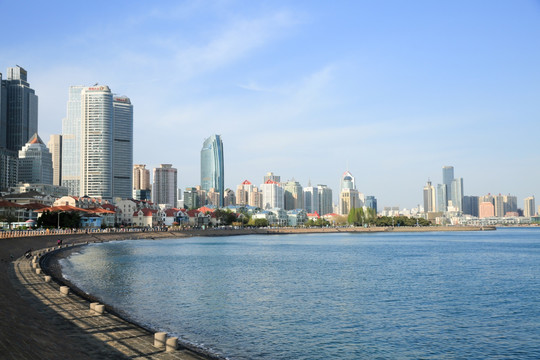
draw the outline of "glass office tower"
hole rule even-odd
[[[201,153],[201,186],[203,190],[207,192],[211,189],[214,188],[216,192],[219,192],[219,206],[223,207],[223,199],[225,187],[224,186],[224,168],[223,145],[220,135],[213,135],[204,141]]]
[[[67,107],[67,116],[62,120],[62,186],[67,187],[69,195],[80,196],[80,175],[81,168],[80,164],[81,148],[81,93],[84,87],[82,86],[70,86]]]

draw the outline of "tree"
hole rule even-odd
[[[365,216],[363,208],[352,208],[349,213],[348,215],[347,222],[352,225],[359,226],[364,224],[365,222]]]
[[[254,221],[254,225],[257,227],[267,227],[269,224],[267,219],[255,219]]]
[[[12,223],[17,221],[17,217],[11,212],[10,212],[6,214],[0,219],[0,220],[8,223],[8,228],[11,229],[11,225]]]
[[[75,212],[52,212],[46,211],[38,218],[37,222],[37,226],[40,227],[56,228],[57,226],[69,228],[79,228],[80,222],[81,217],[79,213]]]

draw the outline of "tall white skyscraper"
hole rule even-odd
[[[97,197],[111,200],[115,197],[128,198],[132,197],[133,127],[133,108],[128,97],[114,97],[109,87],[96,85],[91,87],[75,86],[70,86],[67,110],[67,117],[63,120],[62,173],[62,185],[68,187],[70,195]]]
[[[325,185],[321,184],[318,184],[317,186],[319,198],[319,206],[320,212],[318,214],[322,216],[333,212],[333,205],[332,198],[333,200],[332,190]]]
[[[304,209],[309,213],[313,213],[317,212],[320,216],[319,197],[319,190],[317,186],[313,187],[310,182],[307,187],[303,189],[304,193]]]
[[[159,168],[153,168],[153,178],[152,201],[157,204],[166,204],[170,207],[175,207],[177,200],[177,169],[172,168],[172,164],[161,164]]]
[[[452,204],[458,211],[462,211],[463,209],[463,178],[456,178],[452,180],[451,185],[451,198]]]
[[[113,196],[126,199],[132,197],[132,184],[133,144],[133,107],[128,97],[115,97],[113,99],[113,162],[112,166],[113,172]]]
[[[111,91],[108,86],[84,87],[81,93],[81,182],[80,196],[84,195],[112,200],[113,196],[113,179],[112,175],[113,143],[113,96]]]
[[[262,208],[267,210],[277,208],[284,209],[284,191],[280,183],[268,179],[265,183],[260,186],[262,193]]]

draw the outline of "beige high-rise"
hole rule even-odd
[[[62,185],[62,135],[53,134],[55,135],[50,135],[50,139],[47,146],[52,156],[53,172],[53,185],[60,186]]]
[[[150,174],[149,170],[144,167],[147,165],[141,164],[136,164],[133,168],[133,190],[151,190],[150,183]]]

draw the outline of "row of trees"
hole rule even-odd
[[[81,217],[79,213],[75,212],[52,212],[46,211],[38,218],[37,223],[37,227],[50,228],[54,228],[58,227],[63,228],[79,228],[80,222]]]
[[[404,216],[390,217],[386,216],[378,217],[374,209],[368,207],[364,212],[364,208],[352,208],[349,213],[347,219],[348,224],[356,226],[363,226],[365,225],[385,227],[390,226],[428,226],[432,224],[428,220],[421,218],[411,218]]]

